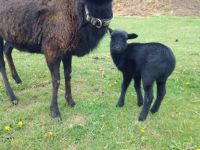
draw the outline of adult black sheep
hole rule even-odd
[[[52,0],[5,0],[0,0],[0,72],[1,72],[6,90],[13,103],[17,103],[16,97],[11,88],[5,71],[5,64],[3,56],[3,40],[7,41],[11,46],[23,51],[35,53],[44,53],[52,78],[53,87],[51,104],[50,108],[52,117],[60,119],[60,114],[57,103],[57,97],[60,80],[59,70],[61,61],[63,62],[65,79],[65,86],[66,100],[71,107],[75,105],[71,95],[71,87],[70,83],[71,77],[71,67],[72,55],[83,56],[96,48],[99,42],[107,32],[108,26],[113,15],[112,10],[112,0],[58,0],[60,1]]]

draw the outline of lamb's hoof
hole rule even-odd
[[[17,105],[18,103],[18,101],[17,100],[13,100],[12,103],[13,105]]]
[[[153,115],[155,113],[159,111],[153,108],[150,109],[152,110],[150,110]]]
[[[147,116],[145,115],[143,115],[141,114],[138,119],[138,121],[145,121]]]
[[[140,101],[136,104],[140,107],[144,104],[142,103],[144,102]]]
[[[68,101],[68,105],[71,107],[75,107],[76,103],[73,101]]]
[[[118,102],[116,106],[117,107],[123,107],[124,105],[124,103],[120,102]]]

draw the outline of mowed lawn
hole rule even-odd
[[[41,149],[56,150],[99,150],[108,149],[119,150],[123,149],[138,150],[198,150],[200,147],[200,18],[190,17],[182,18],[165,15],[165,16],[139,18],[141,17],[115,17],[111,25],[112,29],[121,28],[136,33],[140,36],[131,42],[161,42],[172,48],[177,60],[176,69],[170,77],[167,83],[167,93],[162,104],[159,112],[154,115],[150,114],[145,122],[137,122],[138,116],[141,110],[136,103],[136,95],[132,83],[128,90],[126,97],[126,105],[122,108],[115,108],[119,96],[122,77],[120,72],[114,66],[109,53],[109,35],[103,40],[97,50],[90,54],[82,58],[73,57],[72,89],[73,97],[77,104],[75,108],[71,108],[67,106],[64,96],[64,85],[63,70],[61,65],[61,83],[59,91],[59,106],[63,121],[56,124],[50,117],[49,112],[52,85],[49,71],[44,58],[42,55],[24,53],[14,50],[13,57],[18,71],[23,83],[19,85],[14,83],[7,65],[8,76],[14,91],[19,100],[18,106],[12,106],[5,92],[1,76],[0,77],[0,149],[5,150],[9,149],[16,150],[37,150]],[[22,120],[23,124],[17,123]]]

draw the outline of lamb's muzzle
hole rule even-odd
[[[91,23],[91,24],[97,28],[108,27],[111,22],[112,18],[112,17],[108,19],[104,19],[96,18],[90,15],[89,12],[89,11],[86,5],[84,6],[85,8],[85,12],[86,16],[85,16],[87,21]]]

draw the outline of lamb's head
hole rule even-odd
[[[117,29],[118,30],[114,30],[110,29],[109,30],[111,36],[110,47],[111,53],[121,53],[125,51],[127,47],[128,43],[127,45],[127,40],[129,39],[133,39],[138,37],[138,35],[134,33],[130,34],[129,35],[126,31]]]

